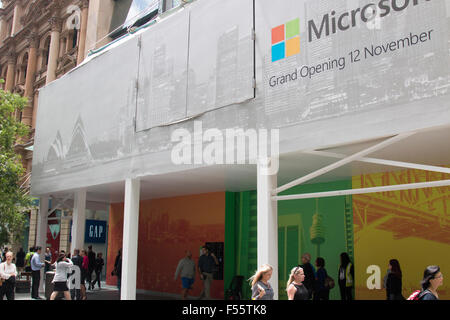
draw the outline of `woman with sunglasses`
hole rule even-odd
[[[288,300],[309,300],[309,292],[307,288],[302,284],[305,279],[305,275],[303,269],[300,267],[294,267],[291,271],[287,284],[287,288]]]

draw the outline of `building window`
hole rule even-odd
[[[72,49],[76,47],[77,46],[78,36],[78,31],[75,27],[74,30],[74,31],[72,39]]]
[[[51,39],[52,38],[48,37],[45,42],[44,48],[45,50],[44,54],[43,67],[48,66],[49,59],[50,47],[50,43]]]
[[[114,11],[110,27],[110,34],[111,38],[115,39],[126,33],[128,28],[133,26],[138,27],[143,25],[157,16],[161,0],[116,0],[115,3]]]

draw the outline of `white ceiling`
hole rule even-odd
[[[225,191],[243,191],[256,189],[256,165],[221,165],[162,175],[141,178],[141,199],[159,198],[202,193]],[[450,165],[450,126],[417,133],[403,140],[371,154],[367,157],[439,166]],[[280,156],[280,167],[278,175],[278,186],[282,185],[337,161],[338,159],[297,152]],[[371,173],[402,170],[401,168],[360,162],[353,162],[307,182],[314,183],[349,179],[356,175]],[[88,187],[88,200],[102,202],[122,202],[124,198],[124,182]],[[324,148],[319,150],[349,155],[353,154],[384,140],[385,138],[376,140],[362,142],[349,145]],[[57,198],[64,198],[68,193],[51,195]]]

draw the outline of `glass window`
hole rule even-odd
[[[132,25],[138,20],[158,9],[160,0],[133,0],[129,9],[127,17],[125,23],[125,27],[131,26]]]
[[[110,30],[111,36],[115,38],[125,33],[127,28],[134,25],[139,26],[152,19],[157,14],[160,3],[160,0],[116,0]]]

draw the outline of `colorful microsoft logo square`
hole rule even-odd
[[[300,53],[300,22],[298,18],[276,27],[272,29],[272,62],[274,62]]]

